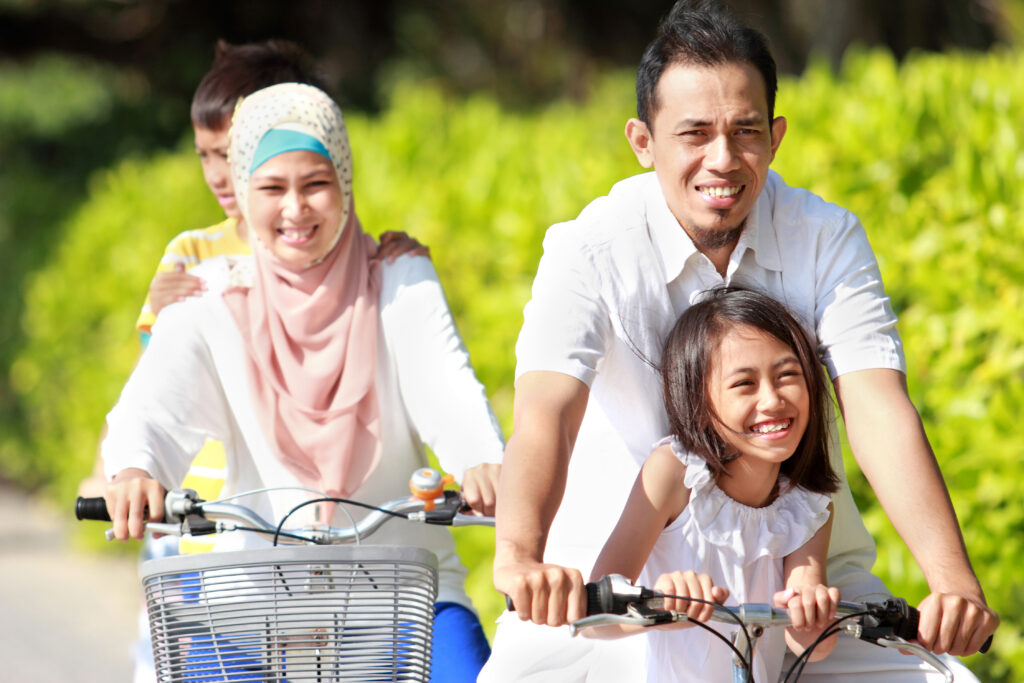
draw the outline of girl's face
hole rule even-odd
[[[809,397],[806,382],[799,362],[792,348],[770,334],[746,325],[734,325],[722,338],[712,365],[708,386],[712,408],[721,421],[718,430],[723,439],[740,453],[741,457],[727,464],[727,469],[732,473],[736,467],[751,468],[769,475],[773,470],[777,476],[780,464],[794,453],[807,427],[809,416]]]
[[[301,150],[282,153],[273,157],[256,169],[249,181],[249,200],[251,228],[262,243],[278,260],[291,267],[302,267],[324,257],[335,242],[335,235],[343,228],[340,224],[343,211],[340,186],[331,162],[316,152]]]

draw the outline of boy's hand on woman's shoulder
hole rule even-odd
[[[157,273],[154,277],[149,290],[149,299],[152,312],[156,315],[164,308],[172,303],[182,300],[187,297],[200,295],[206,288],[205,282],[200,278],[185,272],[183,264],[176,264],[173,271]]]
[[[430,256],[429,247],[424,246],[416,239],[401,231],[386,231],[380,235],[378,250],[374,257],[375,259],[389,264],[394,262],[399,256],[407,254],[411,256]]]

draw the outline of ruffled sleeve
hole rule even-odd
[[[765,557],[782,558],[804,545],[828,519],[830,496],[811,492],[799,487],[788,488],[784,478],[780,483],[781,494],[770,505],[763,507],[751,507],[733,500],[717,486],[704,460],[698,456],[684,450],[675,437],[666,437],[658,445],[668,444],[686,468],[683,484],[691,491],[688,504],[689,517],[700,536],[708,543],[735,556],[744,565]]]

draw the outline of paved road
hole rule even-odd
[[[0,683],[67,683],[71,681],[114,683],[131,681],[132,668],[131,648],[134,640],[140,592],[133,558],[72,551],[67,544],[68,528],[74,523],[70,507],[66,512],[32,499],[17,491],[0,484]],[[96,522],[96,532],[101,533],[102,525]]]

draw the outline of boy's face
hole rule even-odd
[[[228,217],[237,219],[241,218],[241,212],[236,200],[227,156],[228,150],[229,128],[216,130],[194,125],[195,150],[200,159],[206,183]]]

